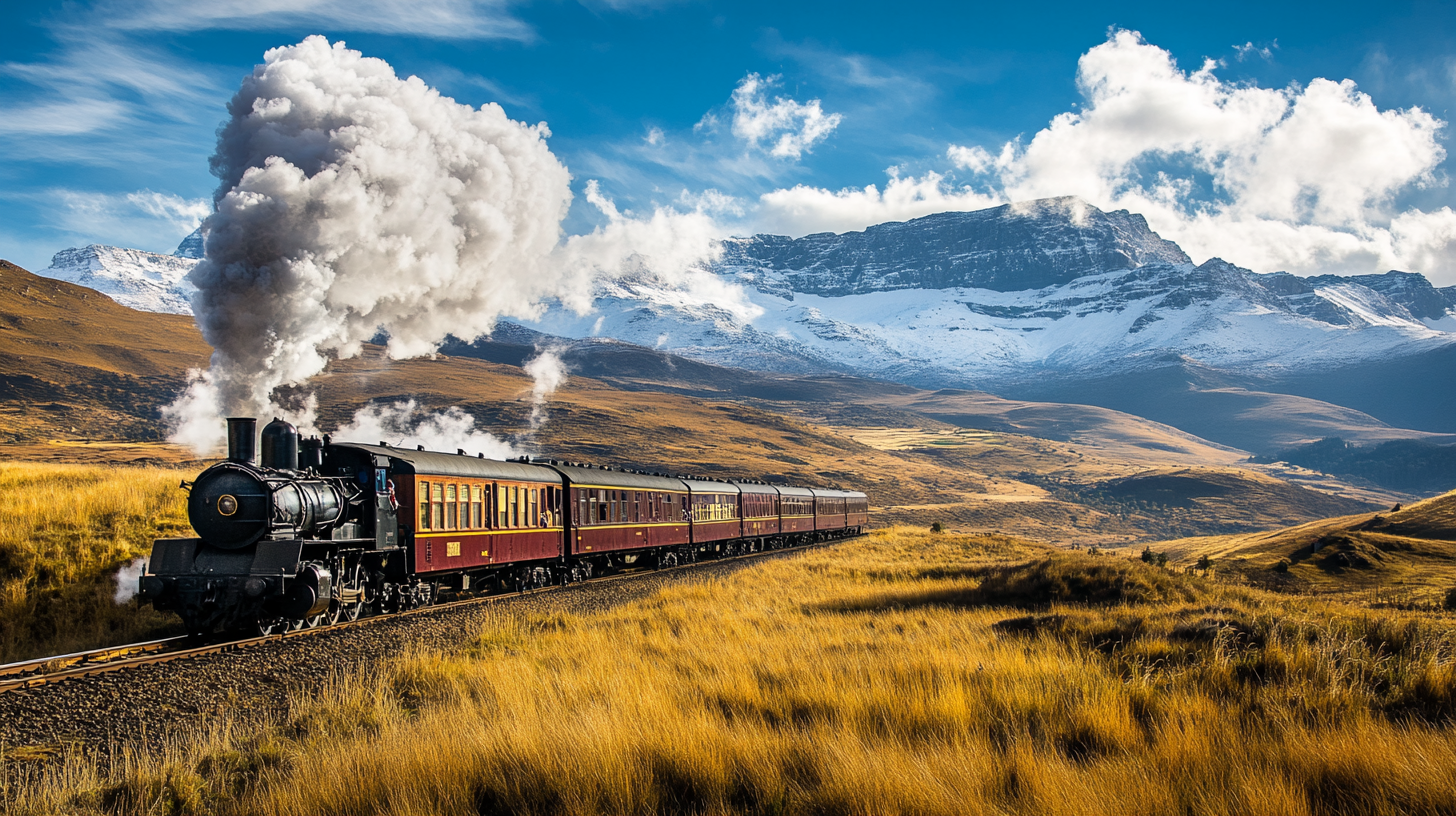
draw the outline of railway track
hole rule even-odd
[[[666,568],[623,572],[591,579],[587,581],[516,592],[474,596],[404,611],[374,616],[323,626],[241,639],[204,643],[186,635],[140,643],[98,649],[0,665],[0,693],[50,684],[74,678],[87,677],[144,665],[153,665],[205,655],[242,650],[266,643],[375,624],[410,616],[437,613],[460,607],[488,603],[510,598],[561,591],[587,583],[598,585],[648,575],[688,571],[714,564],[722,564],[796,551],[807,551],[858,536],[843,539],[714,559]]]

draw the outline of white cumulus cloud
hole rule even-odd
[[[952,145],[946,155],[954,165],[975,175],[1008,201],[1075,194],[1102,208],[1125,208],[1145,214],[1153,227],[1198,258],[1219,256],[1260,271],[1357,273],[1399,268],[1418,270],[1456,284],[1450,210],[1432,213],[1398,208],[1400,194],[1445,182],[1436,172],[1446,155],[1439,138],[1445,123],[1422,109],[1382,110],[1352,82],[1315,78],[1303,86],[1268,89],[1219,79],[1213,60],[1192,71],[1182,70],[1167,51],[1144,41],[1136,32],[1118,31],[1080,58],[1077,81],[1085,101],[1078,111],[1060,114],[1026,143],[1012,140],[993,153],[983,147]]]
[[[797,236],[822,231],[843,232],[863,229],[868,226],[889,221],[901,221],[944,211],[971,211],[1006,203],[998,196],[978,192],[967,186],[957,187],[948,183],[943,176],[931,171],[920,177],[901,177],[892,169],[883,191],[875,185],[834,191],[803,185],[772,191],[761,196],[754,222],[760,230]]]
[[[818,98],[805,103],[777,95],[771,102],[767,97],[767,91],[778,83],[780,76],[774,75],[765,78],[756,73],[748,73],[733,91],[731,105],[733,110],[732,133],[755,148],[766,145],[770,154],[778,158],[796,159],[829,136],[838,126],[843,116],[837,113],[825,113]]]

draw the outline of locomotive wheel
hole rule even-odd
[[[304,619],[288,619],[285,624],[284,631],[292,632],[295,631],[299,631],[305,628],[306,622]]]
[[[260,618],[255,620],[252,629],[257,636],[266,636],[280,632],[284,630],[286,623],[283,619],[277,618]]]
[[[355,603],[341,605],[341,614],[343,619],[350,622],[356,621],[363,615],[364,603],[362,600]]]
[[[328,611],[324,615],[324,625],[332,625],[336,624],[342,619],[344,611],[344,605],[337,600],[331,600]]]
[[[302,628],[306,628],[311,629],[320,627],[326,623],[328,616],[328,612],[326,612],[304,619]]]

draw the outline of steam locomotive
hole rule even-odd
[[[574,581],[633,566],[658,567],[855,535],[868,523],[868,498],[860,492],[669,476],[528,457],[508,461],[391,446],[333,442],[329,436],[302,438],[292,424],[276,418],[258,434],[254,418],[228,418],[228,457],[188,483],[188,515],[197,537],[156,540],[138,595],[159,610],[177,612],[191,633],[250,630],[260,633],[325,625],[373,613],[432,605],[446,592],[521,590]]]

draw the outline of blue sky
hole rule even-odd
[[[571,172],[576,199],[565,229],[586,232],[601,220],[582,194],[590,179],[621,209],[641,213],[662,206],[710,211],[724,233],[840,231],[945,209],[971,209],[1029,197],[1075,193],[1100,207],[1138,210],[1199,260],[1216,254],[1260,271],[1369,272],[1405,267],[1456,285],[1456,196],[1448,182],[1451,111],[1456,107],[1456,11],[1450,3],[1180,4],[974,4],[613,1],[504,3],[307,0],[135,0],[128,2],[6,3],[0,13],[5,55],[0,74],[0,256],[39,270],[57,249],[97,242],[168,252],[208,209],[216,183],[207,163],[230,96],[267,49],[322,33],[474,106],[497,101],[514,120],[549,123],[551,149]]]

